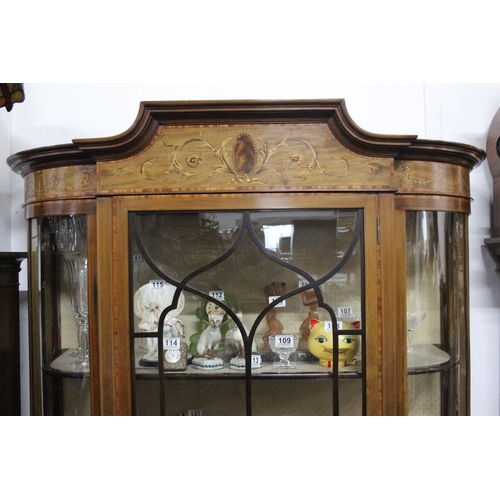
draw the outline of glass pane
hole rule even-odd
[[[201,213],[137,213],[131,215],[131,267],[134,319],[133,325],[135,406],[137,413],[156,412],[170,414],[185,413],[191,405],[207,414],[361,414],[363,410],[362,355],[364,313],[362,269],[362,212],[355,210],[322,210],[316,211],[205,212]]]
[[[408,376],[408,406],[410,415],[459,415],[462,404],[460,393],[460,369],[465,350],[467,331],[467,298],[465,287],[465,260],[466,252],[464,231],[466,215],[454,213],[420,211],[407,213],[407,320],[408,340],[407,344]]]
[[[82,215],[48,217],[33,220],[31,226],[32,253],[38,257],[38,283],[33,288],[34,311],[38,311],[38,316],[34,318],[35,330],[39,334],[41,355],[43,399],[43,414],[48,415],[90,415],[90,390],[88,292],[88,270],[86,217]]]

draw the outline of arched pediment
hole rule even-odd
[[[414,135],[381,135],[365,131],[352,120],[343,99],[333,100],[266,101],[199,101],[141,102],[135,122],[120,135],[94,139],[76,139],[70,144],[34,149],[13,155],[7,160],[13,170],[27,178],[35,199],[41,195],[53,197],[62,187],[80,196],[141,193],[318,190],[323,191],[370,190],[411,192],[415,190],[432,190],[446,194],[468,195],[469,188],[463,168],[470,170],[482,162],[486,156],[483,151],[472,146],[442,141],[420,140]]]

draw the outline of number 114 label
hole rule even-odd
[[[180,342],[180,338],[164,338],[163,341],[164,349],[167,350],[179,350],[181,346]]]

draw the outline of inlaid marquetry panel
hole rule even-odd
[[[259,125],[203,126],[161,126],[149,146],[133,157],[120,160],[98,162],[99,177],[98,190],[99,194],[116,193],[165,192],[249,191],[291,189],[391,189],[393,159],[361,156],[348,150],[334,138],[326,124],[276,125],[263,124]]]
[[[396,189],[400,192],[430,193],[437,194],[455,195],[469,197],[470,195],[469,170],[462,166],[443,163],[419,161],[396,161],[395,166],[395,181]]]
[[[96,179],[95,166],[72,166],[70,167],[60,167],[37,171],[27,174],[25,178],[25,201],[28,203],[57,199],[90,197],[95,195],[96,191]]]

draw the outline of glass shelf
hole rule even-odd
[[[413,345],[413,352],[408,355],[408,374],[415,374],[429,373],[448,370],[456,366],[457,360],[435,345],[418,345]],[[280,371],[272,369],[272,362],[263,362],[262,368],[252,370],[252,377],[269,378],[285,376],[293,378],[329,378],[332,374],[331,368],[320,367],[316,361],[296,361],[297,368],[293,372],[287,371]],[[75,359],[71,354],[77,350],[68,349],[47,366],[44,367],[44,372],[53,376],[83,378],[90,374],[72,368]],[[233,370],[228,367],[211,373],[202,373],[189,365],[186,371],[164,371],[165,378],[244,378],[244,371]],[[339,367],[339,378],[354,378],[361,377],[361,359],[357,364],[346,367]],[[157,378],[158,374],[158,369],[154,367],[144,367],[136,364],[136,378],[140,379]]]
[[[415,344],[413,348],[412,352],[408,353],[408,372],[410,375],[417,374],[430,373],[449,370],[457,365],[458,359],[452,357],[446,352],[435,345],[423,344]]]
[[[55,376],[70,378],[89,378],[89,372],[74,367],[77,351],[77,349],[67,349],[50,363],[45,363],[43,367],[44,374]]]
[[[273,369],[273,362],[263,362],[261,367],[252,370],[252,378],[329,378],[333,375],[331,368],[323,367],[319,366],[318,361],[296,361],[296,368],[292,370],[279,370]],[[189,365],[185,371],[164,371],[165,378],[186,378],[211,379],[224,378],[245,379],[245,374],[244,370],[235,370],[228,367],[211,372],[203,372]],[[361,364],[347,367],[339,367],[339,378],[361,378]],[[154,379],[158,378],[158,368],[147,368],[137,365],[136,370],[136,379]]]

